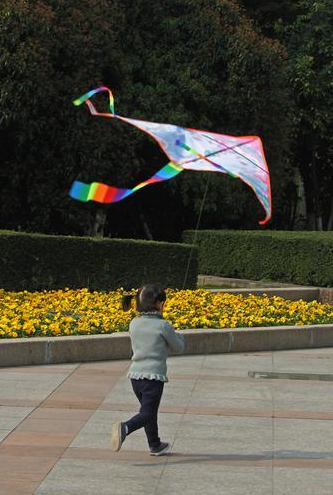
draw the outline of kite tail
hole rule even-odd
[[[95,201],[101,203],[114,203],[120,201],[140,189],[150,184],[161,182],[171,179],[184,170],[172,162],[170,162],[149,179],[139,184],[132,189],[123,189],[114,187],[101,183],[95,182],[88,184],[78,181],[74,181],[70,190],[69,195],[74,199],[85,202],[90,201]]]
[[[73,101],[74,106],[79,106],[83,103],[86,103],[92,115],[101,116],[116,117],[114,110],[114,99],[113,95],[111,91],[108,87],[102,86],[90,91]],[[91,97],[98,93],[104,91],[108,92],[109,96],[109,101],[110,113],[104,112],[98,112],[93,104],[90,100]]]
[[[267,214],[264,220],[259,221],[258,223],[261,225],[265,225],[271,218],[271,214]]]

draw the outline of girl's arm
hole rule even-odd
[[[163,331],[163,335],[167,343],[167,344],[171,351],[176,352],[181,352],[184,350],[185,344],[184,337],[175,331],[173,327],[166,320],[164,323]]]

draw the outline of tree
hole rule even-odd
[[[208,175],[188,172],[168,183],[146,189],[123,202],[109,207],[91,203],[76,203],[68,198],[68,189],[75,177],[87,182],[97,180],[122,187],[129,187],[153,173],[165,163],[165,157],[148,137],[118,122],[91,118],[87,110],[74,108],[70,101],[100,82],[114,89],[117,112],[128,116],[237,134],[259,134],[263,139],[273,180],[275,218],[279,221],[280,199],[286,177],[284,150],[288,147],[287,126],[288,99],[285,89],[284,53],[279,43],[265,38],[257,32],[234,1],[228,0],[171,0],[152,4],[146,0],[95,0],[19,0],[15,2],[3,0],[0,7],[0,42],[3,50],[0,56],[0,135],[4,144],[1,189],[2,202],[0,216],[2,227],[65,234],[102,233],[106,235],[178,239],[181,229],[194,225]],[[249,188],[220,174],[211,174],[205,225],[244,227],[254,226],[262,214],[261,209]],[[101,109],[105,104],[102,94],[95,102]]]
[[[126,24],[128,28],[128,37],[124,45],[131,48],[125,53],[126,60],[134,69],[131,87],[123,89],[133,94],[132,114],[152,120],[234,134],[259,134],[263,139],[273,180],[275,218],[279,217],[278,213],[280,192],[283,188],[285,172],[284,149],[288,146],[287,123],[288,100],[285,89],[284,53],[279,43],[266,39],[260,35],[234,2],[223,0],[172,0],[156,3],[153,10],[147,1],[139,0],[134,3],[126,0]],[[234,181],[220,174],[211,174],[209,191],[202,225],[243,227],[256,226],[262,212],[250,189],[239,181]],[[174,196],[182,195],[179,202],[184,205],[182,227],[195,225],[207,181],[207,174],[184,172],[174,181],[164,186],[175,192]],[[175,219],[175,210],[171,204],[167,211],[170,217]],[[149,198],[156,194],[153,189],[145,191],[145,197]],[[151,163],[151,155],[145,154],[146,163]]]
[[[276,31],[275,27],[277,22],[282,22],[283,25],[288,25],[294,22],[296,13],[295,1],[294,3],[289,0],[240,0],[240,2],[245,8],[250,17],[254,19],[258,28],[269,38],[276,38]]]
[[[332,30],[333,18],[333,4],[330,0],[288,2],[284,1],[242,0],[248,12],[255,18],[258,25],[268,35],[279,40],[284,46],[288,54],[286,62],[288,74],[288,85],[290,89],[292,105],[290,114],[292,122],[291,161],[294,167],[299,170],[304,186],[306,207],[307,227],[313,229],[333,228],[333,205],[332,192],[333,188],[332,143],[332,104],[333,40]]]
[[[0,6],[0,42],[2,49],[0,56],[0,79],[1,83],[0,104],[0,133],[2,144],[1,185],[1,223],[3,227],[52,233],[86,232],[97,205],[82,209],[68,199],[68,190],[73,179],[86,170],[102,171],[108,162],[106,155],[108,148],[108,129],[90,121],[85,114],[77,112],[71,102],[78,95],[101,80],[106,67],[112,67],[113,71],[108,70],[109,78],[116,87],[121,66],[116,49],[116,32],[121,30],[122,17],[116,2],[101,0],[94,1],[54,0],[43,1],[19,0],[15,2],[4,0]],[[117,149],[122,148],[118,138]]]
[[[294,145],[295,152],[294,159],[299,167],[304,183],[306,202],[308,227],[313,230],[322,230],[324,226],[332,225],[331,213],[332,209],[333,169],[332,165],[333,91],[332,75],[333,71],[333,4],[328,0],[320,0],[315,2],[308,0],[303,0],[298,3],[297,17],[294,23],[286,27],[280,26],[279,31],[288,51],[288,73],[290,85],[292,89],[295,107],[293,127]]]

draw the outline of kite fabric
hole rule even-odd
[[[112,93],[108,87],[101,86],[85,94],[73,102],[77,106],[86,103],[92,115],[117,119],[125,122],[143,131],[155,139],[170,160],[168,164],[147,180],[130,189],[122,189],[95,182],[88,184],[78,181],[73,182],[69,195],[76,200],[85,201],[93,200],[102,203],[113,203],[121,200],[147,185],[171,179],[184,170],[221,172],[240,179],[252,188],[265,211],[266,218],[258,223],[263,224],[267,223],[271,217],[271,192],[269,172],[260,138],[256,136],[244,136],[238,137],[189,128],[185,128],[169,124],[162,124],[123,117],[116,114],[114,110],[114,101]],[[108,92],[110,112],[98,112],[89,98],[102,91]]]

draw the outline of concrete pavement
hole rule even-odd
[[[161,438],[172,443],[171,455],[157,458],[148,456],[144,431],[135,432],[127,438],[120,453],[109,452],[111,422],[126,419],[137,410],[137,403],[125,375],[129,361],[119,361],[12,368],[0,368],[0,495],[191,495],[195,494],[216,495],[328,495],[333,493],[333,385],[332,381],[250,378],[248,371],[269,371],[291,373],[333,374],[333,348],[255,353],[186,356],[169,358],[169,373],[170,383],[166,385],[159,416]]]

